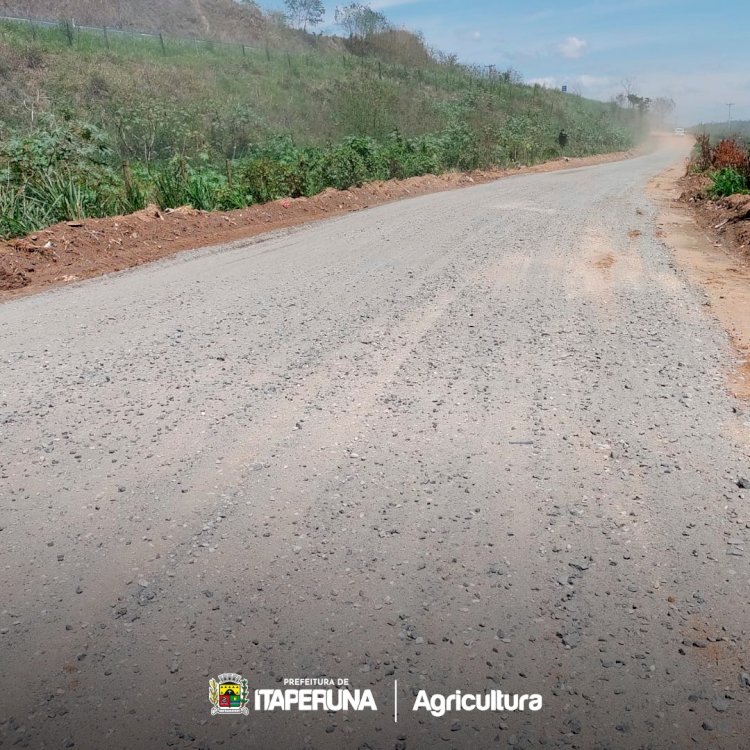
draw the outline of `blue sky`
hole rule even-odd
[[[369,5],[385,13],[394,24],[423,32],[428,42],[441,50],[457,54],[462,62],[516,68],[527,81],[536,81],[551,86],[565,85],[582,95],[605,100],[623,90],[622,81],[629,80],[635,92],[649,97],[670,96],[678,103],[677,120],[684,125],[727,119],[727,102],[733,102],[732,119],[750,119],[750,0],[529,0],[463,0],[375,0]],[[327,30],[334,31],[333,11],[338,3],[327,0]],[[282,8],[282,0],[260,0],[263,8]]]

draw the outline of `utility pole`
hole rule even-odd
[[[732,121],[731,114],[731,109],[733,105],[734,107],[734,103],[727,103],[726,105],[728,108],[728,135],[731,135],[731,125]]]

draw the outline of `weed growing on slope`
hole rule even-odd
[[[745,176],[732,167],[726,167],[711,174],[712,184],[707,191],[710,197],[725,197],[731,195],[748,193],[748,183]]]

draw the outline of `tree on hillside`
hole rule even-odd
[[[630,102],[630,98],[635,92],[635,81],[628,78],[626,78],[621,81],[621,85],[623,90],[623,94],[622,95],[625,101]]]
[[[642,98],[636,94],[632,93],[627,95],[627,100],[631,108],[634,108],[639,105],[642,100]]]
[[[391,26],[385,15],[365,5],[357,3],[352,4],[337,7],[335,14],[336,23],[340,25],[346,31],[350,38],[366,39],[379,32],[385,31]]]
[[[646,97],[642,97],[634,93],[627,94],[627,101],[631,109],[637,109],[641,115],[644,115],[650,111],[652,102],[650,98]]]
[[[325,9],[322,0],[285,0],[285,4],[287,11],[287,16],[292,26],[306,31],[309,26],[316,26],[321,23],[325,14]]]

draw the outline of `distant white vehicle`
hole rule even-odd
[[[674,135],[677,136],[685,136],[685,129],[683,128],[679,127],[674,129]]]

